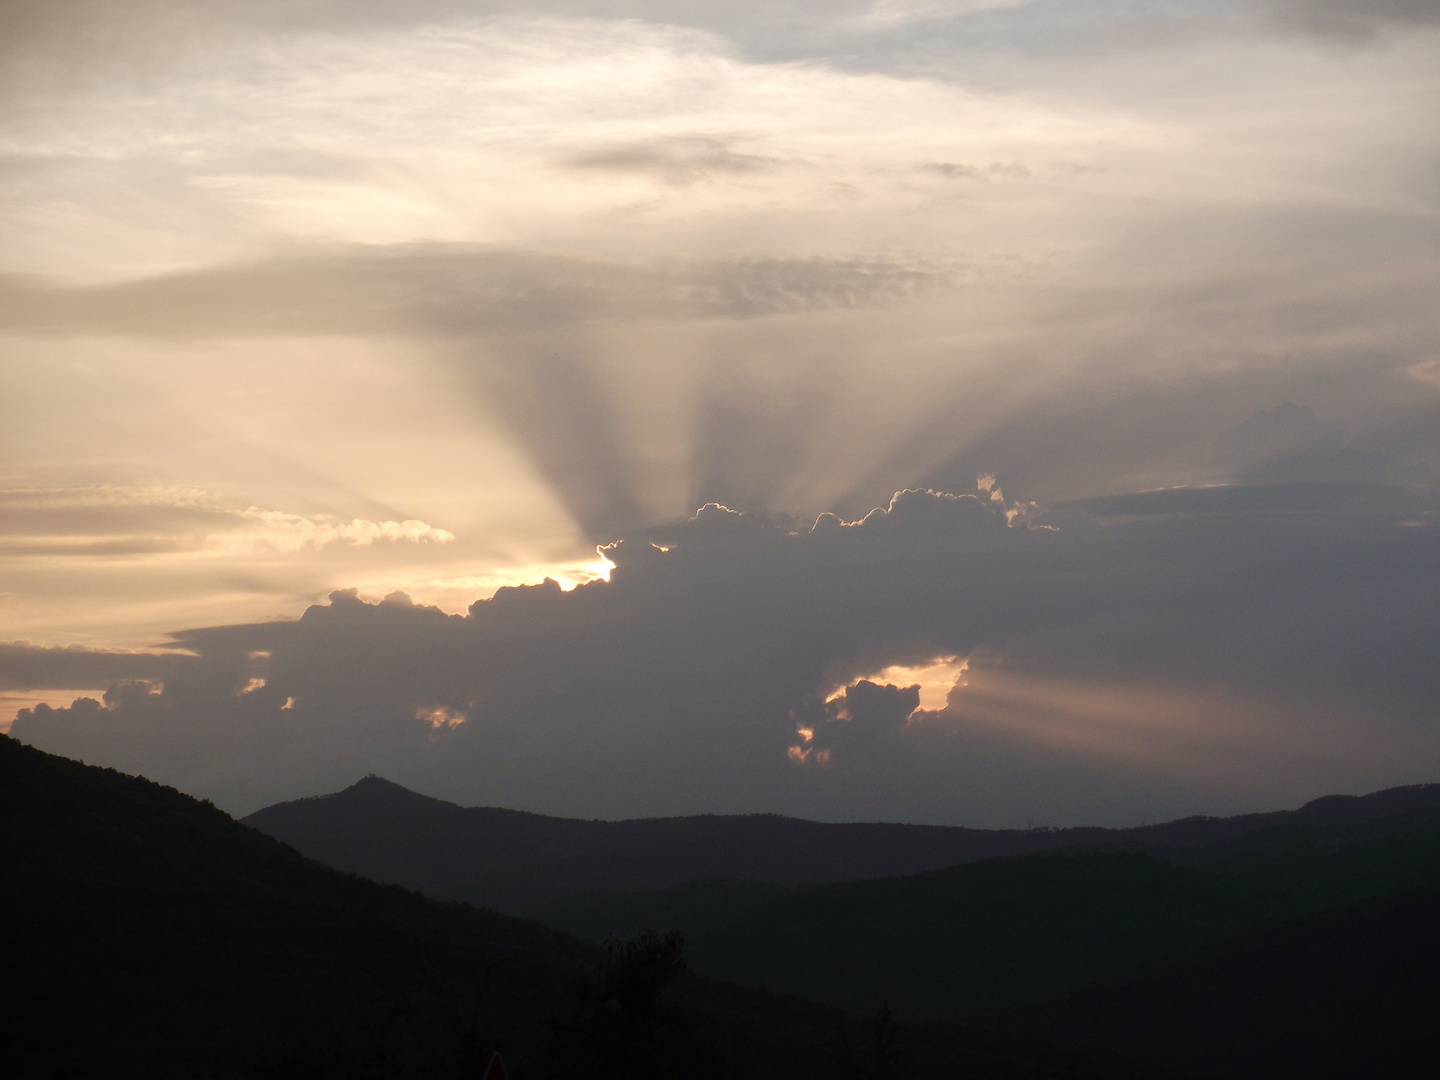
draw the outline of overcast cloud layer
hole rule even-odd
[[[13,729],[36,744],[150,773],[239,810],[340,785],[371,769],[459,799],[591,815],[735,809],[960,821],[1116,821],[1284,804],[1313,794],[1435,777],[1436,491],[1440,433],[1440,6],[1430,0],[1155,2],[881,0],[849,3],[127,3],[0,3],[0,640],[0,706],[35,707]]]

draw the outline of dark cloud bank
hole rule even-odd
[[[1041,509],[988,495],[907,491],[857,523],[824,515],[810,527],[708,505],[690,520],[634,533],[608,548],[613,578],[563,593],[553,582],[506,590],[456,616],[393,595],[376,604],[339,591],[295,622],[219,627],[176,634],[178,653],[166,659],[101,654],[11,646],[0,658],[8,686],[112,684],[102,699],[20,713],[12,734],[44,748],[146,774],[245,812],[277,799],[334,789],[371,770],[457,800],[588,816],[775,810],[814,816],[998,823],[1120,821],[1284,803],[1324,791],[1432,779],[1440,733],[1440,604],[1436,485],[1428,474],[1339,444],[1337,432],[1305,411],[1286,406],[1235,430],[1217,448],[1240,480],[1224,486],[1162,490]],[[944,711],[917,711],[918,691],[865,676],[942,657],[969,658],[969,670]]]

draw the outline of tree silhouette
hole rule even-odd
[[[684,957],[685,938],[681,932],[672,930],[662,935],[651,929],[645,929],[633,940],[610,939],[606,945],[607,957],[603,975],[604,992],[618,1004],[623,1018],[631,1024],[649,1024],[659,1015],[662,996],[673,981],[688,968]]]
[[[573,1010],[553,1023],[549,1062],[552,1074],[584,1080],[607,1080],[620,1077],[662,1080],[697,1080],[718,1075],[716,1051],[697,1017],[666,995],[674,981],[686,971],[683,934],[673,930],[662,934],[648,928],[631,940],[610,939],[598,978],[582,978],[571,984]]]
[[[898,1048],[898,1032],[889,1003],[880,1004],[874,1016],[866,1022],[868,1045],[857,1047],[850,1037],[848,1022],[842,1017],[837,1017],[837,1045],[835,1055],[835,1074],[845,1080],[909,1080],[916,1072],[911,1056]]]

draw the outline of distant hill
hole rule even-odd
[[[990,831],[897,825],[830,825],[769,816],[583,822],[491,809],[461,809],[372,778],[336,795],[272,807],[249,819],[327,860],[444,894],[497,899],[550,923],[598,941],[647,926],[685,931],[695,969],[717,978],[779,990],[860,1012],[887,1000],[901,1017],[1028,1039],[1044,1037],[1215,1076],[1272,1078],[1429,1077],[1440,1054],[1440,979],[1440,784],[1318,799],[1295,811],[1226,818],[1196,818],[1130,830]]]
[[[914,876],[832,884],[801,890],[761,903],[749,901],[731,918],[691,929],[696,967],[717,977],[776,988],[860,1010],[886,998],[905,1016],[935,1020],[982,1020],[1005,1008],[1033,1006],[1065,994],[1148,975],[1157,965],[1204,949],[1256,927],[1425,887],[1440,887],[1440,811],[1344,828],[1288,825],[1218,843],[1180,863],[1137,852],[1080,853],[987,860]],[[688,929],[677,918],[653,921]],[[608,932],[625,933],[627,923],[617,923]]]
[[[245,823],[281,839],[328,866],[421,890],[437,898],[464,900],[512,913],[529,913],[576,893],[632,893],[664,889],[705,878],[730,878],[789,887],[919,873],[997,857],[1081,851],[1133,850],[1165,855],[1287,823],[1351,822],[1440,806],[1440,785],[1399,788],[1363,797],[1330,796],[1293,811],[1224,818],[1199,817],[1135,829],[989,830],[922,825],[820,823],[772,815],[705,816],[609,821],[565,819],[496,808],[462,808],[371,776],[338,793],[273,805],[245,818]]]
[[[474,1080],[492,1050],[501,1049],[516,1080],[768,1075],[816,1079],[869,1073],[866,1025],[800,1000],[681,975],[657,1012],[631,1009],[646,971],[537,924],[376,884],[326,868],[206,804],[148,781],[54,757],[0,735],[0,927],[0,1077],[43,1078],[421,1077]],[[961,1075],[1034,1080],[1065,1076],[1138,1080],[1178,1075],[1097,1052],[949,1028],[910,1026],[897,1036],[917,1080]]]
[[[520,914],[565,896],[584,891],[635,891],[661,888],[701,878],[722,877],[794,885],[916,872],[980,858],[1046,849],[1075,840],[1044,833],[1005,833],[940,827],[876,824],[832,825],[770,815],[702,816],[611,821],[567,819],[489,807],[463,808],[371,776],[338,793],[273,805],[243,819],[245,823],[281,839],[322,863],[382,881],[400,883],[437,897],[462,900]]]
[[[1271,816],[1264,827],[1170,850],[1166,857],[1139,851],[1080,852],[983,860],[925,874],[796,888],[713,879],[641,894],[584,894],[556,901],[539,917],[588,937],[627,933],[636,925],[684,928],[691,936],[695,967],[718,978],[776,988],[859,1011],[886,1000],[905,1018],[955,1022],[1105,1048],[1192,1070],[1239,1077],[1431,1076],[1440,1054],[1440,983],[1432,975],[1440,966],[1440,812],[1412,793],[1400,798],[1322,802],[1307,813]]]

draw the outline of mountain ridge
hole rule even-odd
[[[832,1051],[856,1024],[815,1003],[681,974],[652,1024],[640,1027],[615,1011],[605,951],[540,925],[335,872],[207,804],[154,782],[48,754],[0,735],[0,923],[10,931],[0,952],[0,1076],[15,1080],[91,1077],[298,1078],[477,1077],[497,1048],[514,1076],[568,1080],[766,1074],[825,1080],[836,1076]],[[961,1074],[1027,1080],[1082,1076],[1108,1080],[1160,1080],[1178,1075],[1169,1069],[1066,1046],[942,1027],[905,1027],[901,1043],[915,1052],[916,1080]]]
[[[880,822],[828,823],[770,814],[690,816],[613,821],[563,818],[498,807],[466,807],[424,795],[372,774],[339,792],[273,804],[241,820],[338,869],[420,890],[438,898],[459,900],[514,913],[529,913],[566,896],[590,892],[644,892],[706,878],[731,878],[778,885],[799,886],[919,873],[991,858],[1084,851],[1136,850],[1165,855],[1285,824],[1334,825],[1440,807],[1440,784],[1409,785],[1362,795],[1326,795],[1295,809],[1224,817],[1196,816],[1125,829],[1084,826],[1062,829],[1002,830]]]

